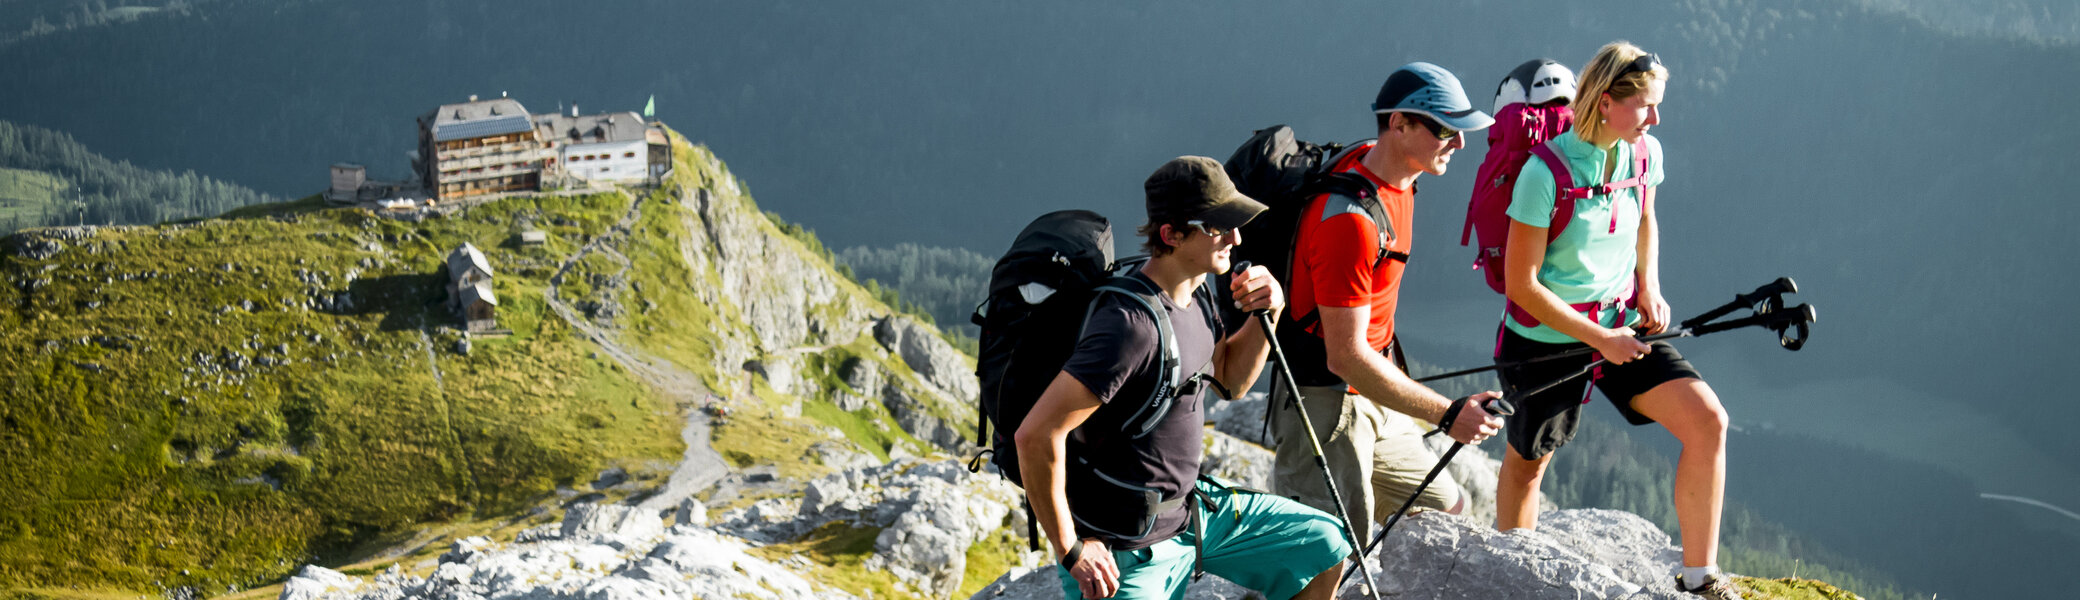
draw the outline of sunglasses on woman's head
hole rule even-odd
[[[1661,64],[1657,55],[1650,53],[1641,55],[1632,61],[1624,68],[1620,70],[1614,78],[1621,78],[1635,72],[1650,72],[1657,66]]]

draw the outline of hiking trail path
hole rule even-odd
[[[549,280],[545,295],[547,303],[557,315],[641,380],[672,400],[686,421],[680,436],[686,447],[681,460],[662,488],[638,504],[643,510],[665,510],[722,479],[731,469],[711,445],[709,416],[702,411],[700,404],[713,394],[698,378],[667,361],[649,356],[636,349],[620,344],[616,336],[602,330],[559,298],[557,288],[571,269],[590,252],[599,251],[609,256],[622,266],[618,273],[625,273],[631,266],[629,259],[604,243],[627,236],[635,220],[640,218],[644,198],[623,191],[632,201],[626,215],[605,233],[595,237],[568,257]]]

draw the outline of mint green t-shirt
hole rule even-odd
[[[1538,280],[1567,304],[1576,304],[1612,299],[1630,286],[1637,260],[1636,250],[1643,188],[1636,187],[1578,200],[1571,220],[1548,246]],[[1631,179],[1637,166],[1632,145],[1621,140],[1612,151],[1596,148],[1570,132],[1556,138],[1560,156],[1567,162],[1576,187]],[[1515,184],[1507,214],[1515,221],[1542,227],[1550,227],[1555,204],[1556,184],[1548,165],[1534,153],[1526,162]],[[1548,326],[1525,327],[1506,315],[1502,319],[1509,329],[1529,339],[1549,343],[1567,343],[1577,341]],[[1661,145],[1652,135],[1644,137],[1650,155],[1647,187],[1658,186],[1664,178]],[[1590,317],[1605,327],[1616,327],[1619,311],[1611,308]],[[1599,178],[1612,153],[1618,163],[1609,181]],[[1637,311],[1630,311],[1627,326],[1638,322]]]

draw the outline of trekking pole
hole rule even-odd
[[[1812,306],[1803,304],[1788,308],[1781,306],[1781,291],[1771,293],[1766,305],[1757,305],[1757,314],[1719,323],[1707,323],[1710,319],[1722,316],[1743,304],[1754,304],[1766,290],[1778,289],[1796,292],[1795,285],[1787,278],[1781,278],[1751,294],[1739,296],[1734,303],[1720,307],[1685,322],[1674,331],[1638,337],[1643,342],[1698,336],[1734,329],[1758,326],[1780,332],[1780,344],[1791,350],[1797,350],[1805,340],[1808,325],[1816,320],[1816,311]],[[1421,492],[1438,476],[1464,444],[1455,442],[1409,498],[1390,518],[1383,528],[1361,551],[1360,560],[1372,552],[1412,505]],[[1576,371],[1514,396],[1519,399],[1536,396],[1561,384],[1586,374],[1607,363],[1606,359],[1599,357]],[[1485,368],[1445,374],[1417,380],[1425,381],[1593,352],[1593,348],[1586,347]],[[1507,417],[1514,409],[1513,405],[1504,399],[1490,404],[1490,412]],[[1794,339],[1784,332],[1794,328],[1799,332]],[[1443,432],[1441,428],[1425,434],[1425,438]]]
[[[1327,464],[1325,455],[1300,396],[1296,380],[1285,358],[1272,326],[1268,309],[1260,309],[1251,312],[1261,327],[1273,354],[1274,362],[1286,388],[1291,393],[1288,402],[1300,416],[1302,427],[1306,432],[1315,463],[1323,474],[1325,483],[1337,511],[1337,516],[1343,523],[1348,543],[1352,543],[1354,549],[1362,547],[1362,541],[1349,517],[1342,498]],[[1364,571],[1367,595],[1377,600],[1378,590],[1370,572],[1364,566],[1361,556],[1354,566],[1357,571]],[[1231,272],[1246,271],[1250,266],[1249,261],[1238,261],[1231,268]],[[1266,411],[1271,410],[1270,403],[1267,399]],[[1344,581],[1348,581],[1350,573],[1346,571]]]
[[[1404,502],[1393,514],[1378,533],[1361,549],[1359,558],[1362,569],[1363,560],[1383,541],[1387,534],[1407,512],[1426,489],[1448,466],[1456,454],[1467,444],[1455,441]],[[1484,404],[1482,408],[1491,414],[1504,417],[1514,413],[1514,406],[1506,400],[1498,398]],[[1577,373],[1542,387],[1539,391],[1552,387],[1560,382],[1581,375]],[[1427,433],[1423,437],[1429,437],[1445,431],[1444,426]]]
[[[1669,339],[1699,336],[1737,328],[1759,326],[1778,332],[1780,344],[1788,350],[1796,351],[1801,348],[1809,332],[1809,324],[1816,321],[1815,309],[1807,303],[1785,308],[1782,295],[1799,291],[1795,282],[1787,277],[1781,277],[1748,293],[1737,295],[1735,300],[1680,323],[1675,330],[1659,334],[1640,336],[1639,340],[1647,343]],[[1415,379],[1419,384],[1595,352],[1592,347],[1582,347],[1530,358],[1449,372]],[[1708,322],[1746,306],[1755,311],[1754,315],[1720,323]]]

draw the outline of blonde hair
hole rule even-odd
[[[1657,62],[1650,71],[1634,71],[1618,77],[1633,61],[1647,54],[1644,50],[1626,41],[1618,40],[1603,46],[1582,70],[1579,77],[1577,94],[1571,105],[1576,134],[1584,140],[1598,139],[1603,133],[1603,116],[1599,107],[1602,96],[1608,93],[1613,100],[1623,100],[1644,92],[1652,81],[1666,81],[1669,76],[1668,70]]]

